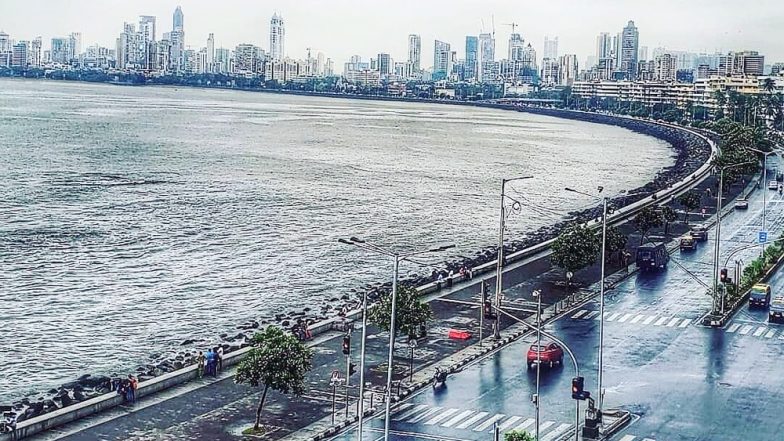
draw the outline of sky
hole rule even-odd
[[[465,36],[495,30],[497,58],[506,58],[508,38],[512,28],[509,23],[517,23],[516,32],[533,45],[541,60],[545,35],[559,37],[559,54],[577,54],[580,64],[595,52],[595,40],[599,32],[619,33],[629,20],[634,20],[640,32],[640,46],[647,46],[649,58],[656,47],[697,52],[757,50],[766,57],[766,64],[784,61],[784,6],[781,0],[568,0],[393,0],[86,0],[0,0],[0,28],[17,40],[29,40],[42,35],[47,50],[51,38],[81,31],[84,47],[96,44],[113,48],[124,22],[138,22],[138,15],[157,15],[157,38],[172,28],[172,13],[179,4],[185,15],[186,44],[196,49],[206,46],[207,33],[215,33],[215,46],[233,48],[240,43],[251,43],[269,49],[269,21],[274,11],[282,15],[286,25],[285,52],[292,58],[306,58],[308,47],[334,60],[337,71],[353,55],[360,55],[366,60],[382,52],[389,53],[396,62],[407,59],[407,35],[413,33],[422,35],[422,67],[432,66],[434,40],[447,41],[460,58],[464,58]]]

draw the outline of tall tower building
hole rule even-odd
[[[435,39],[434,51],[433,79],[444,79],[449,75],[451,68],[450,64],[451,58],[451,46],[447,43]]]
[[[547,36],[545,36],[544,41],[544,46],[543,57],[546,58],[553,59],[553,60],[558,58],[558,37],[551,39]]]
[[[31,66],[36,67],[40,67],[42,64],[42,37],[38,36],[32,42],[31,46],[30,61]]]
[[[211,73],[215,72],[215,53],[214,34],[210,32],[207,40],[206,53],[206,68],[207,72]]]
[[[465,59],[465,66],[464,79],[468,80],[477,78],[478,54],[478,38],[474,36],[466,36],[465,51],[466,52]]]
[[[481,33],[478,38],[479,45],[478,70],[478,79],[480,82],[494,79],[496,70],[495,67],[495,41],[491,33]]]
[[[277,61],[282,60],[285,56],[284,48],[285,36],[285,27],[283,18],[275,13],[272,17],[270,23],[270,55],[273,61]]]
[[[379,53],[377,59],[377,66],[379,73],[382,77],[390,75],[393,71],[392,60],[389,53]]]
[[[597,60],[605,59],[611,57],[612,49],[612,40],[609,33],[605,32],[601,32],[597,37],[596,42],[596,56]]]
[[[636,69],[638,60],[639,44],[639,32],[633,21],[630,20],[627,25],[623,30],[620,41],[620,68],[628,79],[633,80],[636,78]]]
[[[415,72],[419,72],[421,69],[421,39],[420,35],[416,34],[410,34],[408,37],[408,61],[412,66],[412,70]]]
[[[523,39],[519,33],[511,33],[508,46],[509,53],[507,58],[512,61],[518,61],[522,60],[523,56],[524,47],[525,47]]]
[[[173,15],[173,31],[184,31],[184,15],[180,6],[177,7]]]

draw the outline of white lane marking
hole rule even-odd
[[[641,441],[656,441],[653,439],[649,438],[645,438]]]
[[[646,316],[642,314],[640,314],[635,317],[635,318],[630,321],[630,323],[634,323],[633,324],[638,322],[643,318]]]
[[[517,431],[524,430],[529,426],[535,423],[536,420],[534,419],[529,418],[519,425],[514,428],[513,430]]]
[[[437,413],[443,409],[442,407],[434,407],[423,413],[406,421],[406,422],[411,423],[416,423],[430,417],[431,416]]]
[[[747,335],[753,328],[754,327],[750,325],[746,325],[740,330],[740,334],[745,335]]]
[[[668,317],[662,317],[654,323],[654,326],[659,326],[661,325],[668,320]]]
[[[473,429],[473,430],[478,432],[481,431],[485,431],[497,421],[502,419],[507,415],[501,414],[496,414],[478,426]]]
[[[518,421],[522,419],[522,417],[518,416],[512,416],[498,426],[500,431],[502,431],[514,424]],[[491,429],[491,433],[493,432]]]
[[[452,418],[445,423],[440,426],[442,427],[450,427],[468,416],[474,412],[475,411],[469,410],[467,410],[462,412],[456,416]]]
[[[402,403],[398,408],[393,411],[392,411],[391,415],[395,415],[406,409],[410,408],[411,407],[415,405],[411,403]]]
[[[619,313],[615,313],[610,316],[611,317],[606,317],[605,320],[608,321],[613,321],[618,318],[621,314]],[[540,430],[541,432],[541,427]]]
[[[455,408],[449,408],[451,409],[446,409],[445,411],[438,415],[432,418],[424,423],[426,425],[434,425],[445,419],[451,415],[452,415],[460,410],[461,409]]]
[[[733,333],[737,331],[737,330],[741,325],[737,323],[733,324],[730,327],[726,332],[729,333]]]
[[[541,439],[544,441],[552,441],[570,429],[573,426],[570,424],[562,424]]]
[[[674,327],[681,319],[676,317],[675,316],[667,325],[667,327]]]
[[[627,321],[627,320],[633,316],[633,314],[627,314],[618,320],[618,321],[622,323]]]
[[[578,319],[589,312],[588,310],[582,310],[578,312],[571,316],[572,319]]]
[[[457,429],[464,429],[475,423],[489,414],[488,412],[480,412],[472,417],[456,426]]]
[[[598,316],[599,312],[600,311],[593,311],[582,318],[585,320],[589,320],[593,318]]]
[[[769,332],[765,335],[765,339],[766,338],[770,339],[771,338],[775,335],[776,331],[777,330],[772,329],[768,331]]]
[[[758,337],[762,335],[767,329],[766,327],[762,326],[760,326],[753,334],[754,337]]]
[[[654,315],[647,318],[643,323],[644,325],[648,325],[649,324],[654,320],[655,320],[657,316]]]
[[[689,326],[691,322],[691,319],[683,319],[682,323],[679,326],[679,328],[685,328]]]
[[[428,405],[418,405],[412,409],[402,413],[394,418],[393,417],[393,421],[401,421],[406,419],[416,414],[429,407]]]
[[[541,434],[543,432],[551,426],[555,424],[555,422],[553,421],[547,421],[541,424],[539,430]]]
[[[620,441],[631,441],[635,439],[635,436],[631,435],[626,435],[619,440]]]

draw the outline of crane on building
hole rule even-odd
[[[512,21],[512,23],[506,23],[503,25],[511,26],[512,28],[512,34],[516,33],[515,32],[515,29],[520,25]]]

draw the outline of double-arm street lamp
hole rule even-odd
[[[447,245],[414,252],[402,253],[384,248],[355,237],[348,239],[338,239],[339,243],[355,246],[361,249],[393,258],[393,274],[391,300],[390,334],[388,355],[386,393],[384,440],[388,441],[390,425],[390,412],[393,370],[392,372],[395,339],[396,333],[396,317],[397,287],[399,263],[417,255],[443,251],[454,247],[454,245]],[[364,396],[365,348],[367,324],[367,294],[366,290],[363,299],[362,336],[360,350],[360,379],[358,420],[357,440],[362,441],[363,416],[364,412]]]
[[[499,313],[501,309],[501,302],[502,282],[504,251],[504,235],[506,215],[506,198],[510,199],[513,203],[513,207],[520,207],[521,203],[505,194],[505,187],[508,182],[527,179],[531,179],[533,176],[522,176],[509,179],[502,179],[500,207],[500,217],[499,240],[496,277],[495,308]],[[494,330],[494,339],[500,339],[500,321],[501,315],[497,314]]]
[[[767,176],[767,157],[772,154],[776,154],[775,151],[766,152],[756,149],[750,147],[746,147],[746,149],[763,155],[763,186],[760,188],[764,188],[763,195],[763,206],[762,227],[762,231],[766,231],[766,207],[767,209],[766,198],[767,191],[766,187],[762,187],[768,185]],[[765,247],[765,242],[762,245],[762,250],[764,253]]]

